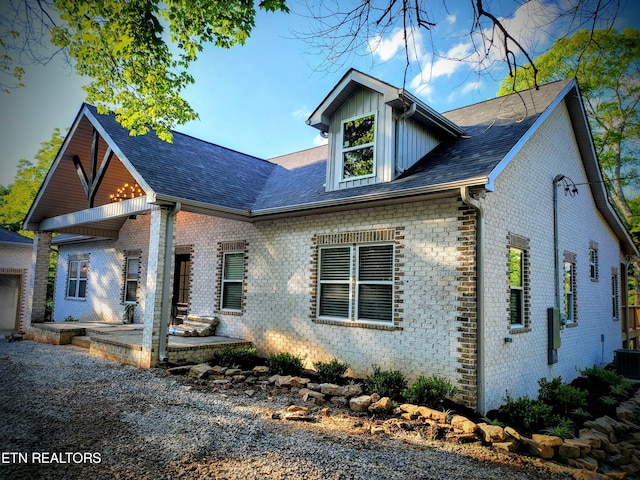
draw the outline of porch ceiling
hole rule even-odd
[[[92,154],[94,142],[94,126],[85,115],[78,120],[58,155],[41,189],[35,208],[31,213],[27,227],[34,230],[44,230],[65,233],[81,233],[88,228],[105,232],[115,232],[107,236],[116,236],[127,217],[111,213],[105,217],[92,216],[81,213],[92,209],[112,205],[110,195],[115,193],[126,184],[132,186],[136,184],[134,176],[111,149],[106,140],[97,134],[95,160],[92,171]],[[84,220],[80,228],[69,225],[69,221],[80,217]],[[87,189],[95,189],[92,206]],[[50,220],[65,218],[64,223]],[[84,177],[84,186],[80,176]],[[141,191],[138,195],[148,193]]]

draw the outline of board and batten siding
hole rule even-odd
[[[337,190],[390,181],[399,173],[409,168],[440,143],[438,137],[414,120],[408,118],[398,124],[398,118],[401,112],[394,112],[392,108],[385,103],[383,95],[363,86],[353,94],[336,112],[333,116],[330,126],[329,156],[330,162],[327,171],[327,190]],[[343,121],[366,115],[374,112],[376,116],[375,161],[375,175],[368,177],[351,179],[344,182],[341,177],[342,164],[340,143],[342,139],[342,127]],[[397,150],[395,144],[397,133],[400,139]]]
[[[363,87],[355,92],[336,112],[331,121],[330,129],[329,156],[330,160],[327,172],[327,190],[336,190],[378,183],[392,180],[393,176],[392,143],[393,131],[393,113],[392,108],[385,104],[383,95]],[[375,175],[370,177],[352,179],[347,181],[342,181],[341,176],[342,165],[340,144],[342,137],[341,127],[344,120],[369,114],[373,112],[376,116],[375,161]]]
[[[397,164],[398,174],[411,167],[425,155],[436,147],[440,143],[438,138],[431,132],[410,118],[408,118],[403,121],[401,119],[398,127],[399,133],[399,140]]]

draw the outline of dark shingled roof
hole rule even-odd
[[[0,228],[0,243],[9,243],[29,245],[33,244],[33,240],[12,231],[7,230],[1,227]]]
[[[566,80],[542,86],[538,89],[494,99],[448,112],[443,115],[465,130],[462,137],[440,144],[394,181],[329,192],[325,191],[327,146],[275,158],[270,162],[175,132],[172,144],[161,141],[154,135],[132,137],[109,115],[98,115],[94,107],[88,106],[134,167],[157,194],[205,203],[212,206],[251,211],[294,208],[301,205],[337,201],[377,194],[399,194],[410,189],[451,184],[487,177],[505,157],[545,110],[572,81]]]

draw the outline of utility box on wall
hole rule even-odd
[[[558,354],[557,350],[561,347],[560,330],[560,314],[559,309],[552,307],[547,309],[548,315],[548,364],[550,365],[558,362]]]

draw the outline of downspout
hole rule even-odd
[[[400,114],[397,119],[395,125],[395,132],[394,155],[394,178],[396,174],[403,173],[404,170],[399,168],[398,161],[399,163],[399,148],[401,135],[401,123],[403,123],[405,119],[409,118],[415,113],[417,108],[417,103],[413,102],[409,109]]]
[[[625,290],[624,294],[625,304],[625,326],[626,342],[623,347],[630,350],[630,314],[628,284],[628,271],[629,265],[631,261],[631,257],[626,257],[625,262],[625,268],[623,276],[624,280],[624,286]]]
[[[166,231],[165,240],[166,238],[163,278],[163,284],[161,306],[161,314],[159,330],[159,360],[164,363],[167,359],[167,334],[169,315],[170,303],[169,298],[171,291],[171,276],[172,270],[170,266],[172,263],[174,236],[175,219],[177,214],[181,209],[181,202],[176,202],[173,208],[169,211],[166,224]]]
[[[484,336],[484,238],[485,223],[483,208],[478,200],[471,198],[467,185],[460,187],[461,198],[464,203],[476,210],[477,214],[476,239],[476,306],[477,328],[476,332],[477,364],[477,408],[480,413],[485,413],[485,376],[484,367],[485,363],[484,358],[485,345]]]
[[[560,272],[559,250],[558,229],[558,201],[557,184],[566,177],[559,173],[553,180],[553,216],[554,246],[554,277],[555,299],[555,308],[560,312],[560,282],[559,278]]]

